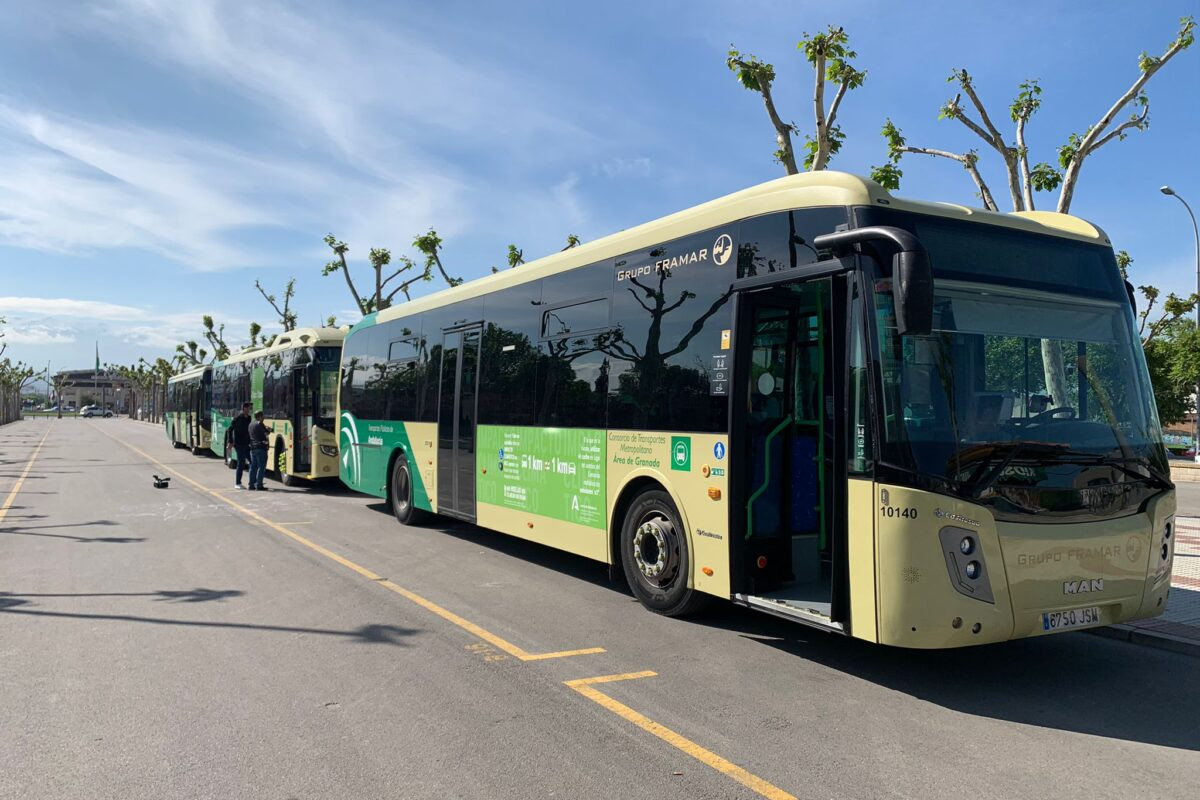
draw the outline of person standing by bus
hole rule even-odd
[[[249,490],[266,491],[263,482],[268,450],[268,439],[269,429],[263,421],[264,414],[261,410],[254,413],[254,420],[249,426],[248,430],[250,446]]]
[[[242,484],[243,470],[250,466],[250,447],[249,426],[251,422],[251,414],[252,404],[248,402],[242,404],[241,413],[233,418],[230,429],[231,433],[231,441],[236,454],[237,466],[236,464],[235,488],[240,489],[244,488]]]

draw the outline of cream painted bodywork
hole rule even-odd
[[[292,349],[322,346],[341,346],[348,330],[341,328],[320,327],[322,328],[298,328],[278,335],[269,346],[251,346],[243,348],[218,362],[218,364],[231,364],[265,355],[270,355]]]
[[[690,555],[689,587],[728,599],[731,589],[729,549],[728,465],[730,460],[727,435],[665,432],[611,430],[607,434],[607,502],[609,526],[618,541],[620,520],[615,519],[616,505],[624,490],[636,479],[643,477],[654,479],[670,494],[683,523]],[[672,437],[686,437],[690,443],[690,461],[688,470],[672,469]],[[604,559],[609,563],[616,563],[616,556],[606,539]],[[718,442],[724,451],[723,459],[714,457]],[[704,567],[712,570],[712,576],[705,574]],[[710,489],[719,496],[715,499],[710,495]]]
[[[404,424],[412,451],[410,455],[410,467],[417,470],[425,488],[433,513],[437,512],[437,423],[408,422]]]
[[[1146,512],[1109,520],[1070,524],[997,522],[985,507],[925,491],[875,484],[873,493],[874,507],[877,638],[871,639],[855,612],[851,627],[853,636],[891,645],[920,648],[945,648],[1042,635],[1042,612],[1099,606],[1103,625],[1161,614],[1170,578],[1170,553],[1164,563],[1157,542],[1167,518],[1175,512],[1174,492],[1167,492],[1152,500]],[[952,584],[937,532],[947,525],[976,533],[994,597],[992,604],[960,593]],[[1064,582],[1103,578],[1104,590],[1082,594],[1066,594]],[[916,518],[884,516],[881,491],[886,490],[890,506],[916,510]],[[851,547],[861,533],[851,530]],[[951,623],[956,617],[963,621],[957,629]],[[858,592],[853,574],[852,597]]]
[[[376,324],[422,312],[637,251],[724,224],[777,211],[830,206],[884,206],[890,209],[972,221],[1043,234],[1049,234],[1097,244],[1110,243],[1103,231],[1083,219],[1053,212],[998,213],[954,204],[924,202],[894,197],[884,188],[866,178],[840,172],[823,170],[784,177],[769,181],[623,231],[523,264],[519,270],[503,270],[378,312]]]

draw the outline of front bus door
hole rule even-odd
[[[842,556],[835,544],[835,498],[841,495],[836,489],[834,420],[841,400],[832,377],[837,374],[836,343],[843,340],[844,314],[834,295],[844,296],[844,278],[825,277],[802,282],[783,283],[739,294],[736,369],[733,393],[744,415],[738,426],[740,443],[735,452],[740,483],[733,527],[741,553],[743,600],[756,607],[825,624],[837,619],[834,609],[835,560]]]
[[[481,326],[475,325],[444,332],[439,394],[437,486],[438,511],[473,521],[476,517],[475,492],[476,395]]]
[[[292,429],[292,473],[306,475],[311,472],[313,409],[314,402],[313,388],[309,385],[307,366],[293,367],[291,378],[289,416]]]

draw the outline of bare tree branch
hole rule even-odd
[[[1086,158],[1100,146],[1101,137],[1119,112],[1141,94],[1143,88],[1153,75],[1175,56],[1193,43],[1195,22],[1191,17],[1185,17],[1181,22],[1180,32],[1160,57],[1150,57],[1143,53],[1139,61],[1140,74],[1134,82],[1083,136],[1065,169],[1057,210],[1066,214],[1070,207],[1082,164]]]
[[[1140,115],[1132,118],[1126,121],[1110,132],[1096,141],[1090,148],[1089,153],[1093,153],[1102,146],[1115,138],[1121,138],[1124,131],[1130,128],[1136,128],[1141,129],[1145,124],[1148,118],[1149,108],[1149,102],[1147,100]]]
[[[999,211],[998,207],[990,190],[986,184],[976,165],[977,155],[972,151],[966,154],[960,154],[938,149],[912,146],[907,145],[899,149],[904,152],[947,158],[959,162],[968,173],[976,185],[981,199],[988,210]]]

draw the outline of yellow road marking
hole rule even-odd
[[[275,522],[191,478],[133,445],[111,434],[103,432],[110,438],[190,484],[198,490],[218,499],[263,525],[281,534],[409,600],[522,661],[534,661],[600,653],[606,652],[604,648],[598,647],[542,653],[531,653],[449,610],[290,530],[282,523]]]
[[[23,485],[31,470],[33,465],[43,446],[51,429],[47,426],[47,430],[33,452],[15,484],[13,486],[0,509],[0,522],[3,522],[16,497]]]
[[[598,684],[656,676],[654,671],[643,671],[572,680],[564,682],[567,686],[608,710],[668,743],[681,751],[729,777],[769,800],[796,800],[795,796],[789,793],[636,711],[593,687]]]

